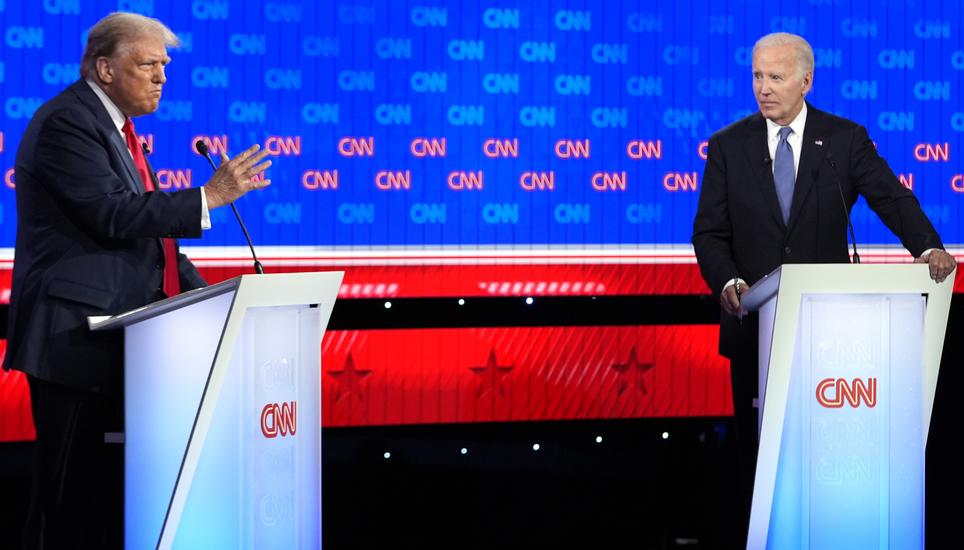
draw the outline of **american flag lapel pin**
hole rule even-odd
[[[815,145],[819,146],[823,146],[823,141],[821,140],[815,140]]]

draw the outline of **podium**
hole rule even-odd
[[[884,549],[923,548],[925,450],[954,278],[939,285],[930,279],[927,265],[810,265],[783,265],[756,284],[743,297],[743,307],[749,311],[759,310],[760,440],[747,549]]]
[[[90,319],[91,330],[125,329],[125,505],[125,547],[129,549],[164,548],[320,548],[321,540],[320,346],[344,272],[246,275],[189,292],[117,316]]]

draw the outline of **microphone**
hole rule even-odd
[[[836,163],[832,157],[832,152],[828,151],[825,157],[825,159],[832,168],[834,175],[845,216],[847,220],[853,252],[853,256],[852,263],[856,264],[860,264],[860,258],[857,251],[855,234],[846,201],[842,191],[842,187],[837,168]]]
[[[251,239],[244,223],[234,203],[232,201],[230,205],[238,222],[249,247],[254,263],[254,269],[257,274],[264,274],[264,269],[257,257]],[[211,157],[208,146],[202,139],[198,139],[195,143],[195,147],[198,153],[207,159],[213,170],[217,171],[217,167]]]

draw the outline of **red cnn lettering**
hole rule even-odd
[[[591,184],[594,190],[602,192],[609,191],[626,191],[627,172],[623,171],[618,173],[597,172],[592,175]]]
[[[296,136],[292,137],[286,136],[269,136],[265,143],[265,148],[271,156],[300,156],[301,152],[301,136]]]
[[[816,388],[816,397],[819,404],[826,408],[842,408],[845,400],[853,408],[857,408],[862,400],[870,408],[875,408],[877,401],[877,378],[868,378],[866,382],[855,378],[849,385],[844,378],[828,378],[819,382]],[[833,397],[828,395],[830,388],[834,388]]]
[[[898,178],[900,182],[903,186],[909,190],[913,191],[914,185],[914,173],[908,174],[898,174]]]
[[[190,168],[186,170],[174,169],[162,169],[157,171],[156,175],[159,183],[159,188],[163,190],[178,189],[182,189],[191,188],[192,176]]]
[[[702,141],[698,146],[698,155],[700,159],[705,160],[708,158],[708,141]]]
[[[339,181],[338,174],[338,170],[327,170],[323,171],[313,170],[308,170],[303,173],[302,180],[302,184],[305,189],[312,190],[337,190]]]
[[[524,172],[520,177],[520,184],[521,188],[527,191],[542,191],[546,190],[550,191],[554,191],[554,170],[547,172]]]
[[[415,157],[419,158],[428,157],[445,157],[447,148],[446,138],[437,139],[435,138],[420,138],[414,138],[410,145],[411,154]]]
[[[644,159],[661,159],[662,145],[661,140],[630,140],[627,145],[627,154],[629,158],[637,160]]]
[[[16,189],[15,180],[15,168],[10,168],[4,172],[4,182],[6,186],[10,189]]]
[[[411,181],[410,171],[407,170],[403,172],[397,171],[387,171],[383,170],[376,173],[375,178],[375,184],[378,189],[383,191],[396,190],[402,189],[406,190],[410,190],[410,179]]]
[[[698,186],[698,176],[696,172],[687,173],[669,172],[663,177],[663,185],[666,190],[671,192],[688,191],[696,191]]]
[[[483,171],[479,170],[474,172],[454,171],[449,174],[447,179],[447,183],[450,189],[457,191],[470,190],[474,189],[479,190],[483,190]]]
[[[280,434],[281,436],[296,435],[297,425],[297,401],[292,402],[279,404],[275,403],[265,405],[261,413],[260,421],[262,434],[267,438],[275,438]]]
[[[921,143],[915,146],[914,151],[915,159],[921,162],[947,162],[949,159],[949,143],[945,142],[943,145],[939,144],[933,144]]]
[[[950,183],[952,190],[959,193],[964,193],[964,174],[957,174],[952,177]]]
[[[488,139],[483,142],[483,153],[490,158],[506,158],[510,157],[514,158],[518,158],[518,138],[510,139]]]
[[[221,153],[228,154],[228,136],[226,135],[211,136],[203,135],[196,135],[191,140],[191,151],[200,156],[195,147],[195,143],[199,140],[203,141],[208,147],[212,157],[220,157]]]
[[[554,149],[556,156],[561,159],[578,158],[590,158],[590,139],[578,140],[568,140],[564,139],[556,142]]]
[[[345,137],[338,141],[337,147],[340,155],[347,157],[374,156],[374,137],[361,138]]]

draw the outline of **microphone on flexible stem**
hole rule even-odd
[[[852,243],[853,255],[852,263],[856,264],[860,264],[860,258],[857,251],[855,234],[846,201],[842,191],[842,187],[836,163],[832,157],[832,153],[828,151],[825,159],[832,168],[834,175],[845,216],[847,220],[850,237]]]
[[[254,263],[254,269],[257,274],[264,274],[264,269],[257,257],[251,239],[244,223],[234,203],[232,201],[230,205],[238,222],[249,247]],[[216,171],[217,167],[210,155],[209,149],[206,143],[202,139],[198,139],[195,143],[195,147],[198,153],[207,159],[212,168]]]

